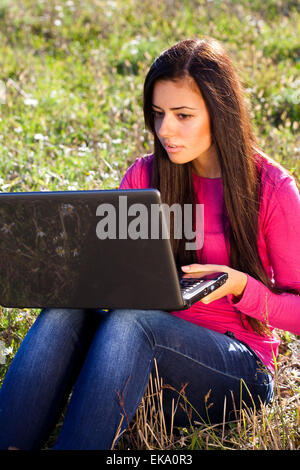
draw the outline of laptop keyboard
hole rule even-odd
[[[206,280],[194,278],[186,278],[180,277],[179,280],[183,299],[187,301],[192,300],[197,295],[199,299],[212,292],[218,287],[225,283],[226,277],[224,276],[216,282],[213,280]]]
[[[181,278],[179,279],[182,295],[184,296],[187,294],[189,294],[189,296],[197,292],[198,288],[202,285],[204,281],[200,279],[186,278]]]

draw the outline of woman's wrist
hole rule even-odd
[[[234,292],[233,293],[233,302],[236,303],[240,301],[242,297],[247,284],[248,278],[246,274],[241,272],[240,273],[240,278],[236,288]]]

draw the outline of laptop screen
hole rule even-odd
[[[109,308],[160,306],[173,308],[182,304],[176,267],[169,240],[162,237],[161,216],[157,219],[159,223],[151,226],[154,237],[149,237],[146,229],[150,228],[151,208],[161,202],[159,192],[155,190],[106,190],[102,191],[78,191],[30,193],[0,193],[0,306],[24,307]],[[136,214],[141,206],[146,210],[142,217]],[[128,212],[124,203],[128,201]]]
[[[29,298],[33,304],[47,304],[48,300],[59,303],[62,296],[66,296],[73,291],[84,271],[90,258],[89,250],[92,250],[91,237],[95,236],[96,211],[91,202],[72,197],[68,202],[58,197],[52,197],[28,198],[20,196],[5,200],[1,198],[0,213],[0,281],[2,297],[10,299],[15,299],[16,305],[25,305]]]

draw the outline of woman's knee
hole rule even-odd
[[[50,337],[54,341],[60,341],[59,338],[65,338],[66,342],[67,337],[72,338],[75,340],[95,330],[97,323],[97,319],[94,312],[82,309],[70,309],[48,308],[42,310],[32,327],[29,336],[36,338],[40,341],[43,341],[43,337],[48,342]]]
[[[87,314],[88,314],[86,310],[82,309],[69,309],[51,308],[47,308],[42,310],[37,318],[36,323],[46,325],[50,328],[55,327],[69,327],[73,325],[77,325],[83,323],[86,319]]]
[[[113,322],[117,324],[124,325],[133,325],[138,324],[145,327],[150,327],[151,323],[155,323],[156,319],[164,315],[168,315],[165,312],[157,310],[129,309],[117,309],[111,311],[108,315],[109,319]]]
[[[106,327],[105,336],[107,337],[111,337],[112,341],[127,342],[129,346],[132,342],[136,344],[141,343],[149,345],[154,354],[155,352],[156,340],[159,336],[159,330],[164,326],[164,316],[169,315],[164,311],[154,310],[116,309],[118,310],[112,310],[107,316],[105,321],[104,328]]]
[[[104,320],[105,325],[109,331],[114,331],[114,334],[118,333],[122,334],[126,331],[130,330],[135,329],[136,321],[139,316],[139,311],[135,310],[125,309],[118,309],[114,310],[111,310],[107,315]]]
[[[131,342],[136,341],[140,338],[149,340],[149,329],[147,326],[147,319],[151,313],[154,314],[153,311],[138,310],[130,309],[117,309],[109,312],[105,320],[104,325],[107,329],[106,333],[114,337],[119,339],[119,341],[127,341]]]

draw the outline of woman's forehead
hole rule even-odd
[[[197,108],[197,104],[201,104],[203,100],[202,95],[196,83],[192,77],[185,77],[181,79],[171,80],[159,80],[154,84],[152,103],[158,106],[163,103],[167,104],[172,103],[172,107],[181,107],[185,106],[190,107]]]

